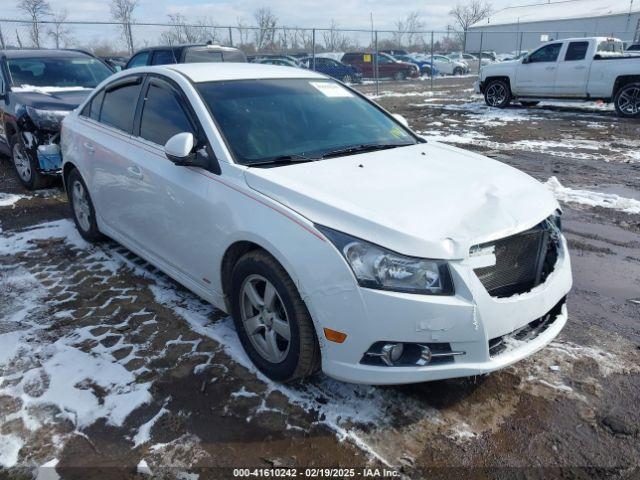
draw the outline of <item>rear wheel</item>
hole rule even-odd
[[[511,100],[511,93],[510,88],[507,82],[503,80],[492,80],[486,87],[484,93],[485,101],[488,106],[499,108],[504,108],[508,106]]]
[[[636,118],[640,116],[640,83],[632,83],[622,87],[617,93],[614,99],[615,108],[619,116],[629,118]]]
[[[73,219],[80,234],[84,239],[90,242],[96,242],[104,238],[98,228],[96,220],[95,211],[90,195],[85,183],[77,169],[74,168],[68,175],[66,181],[67,193]]]
[[[43,175],[39,171],[38,161],[35,154],[26,147],[22,139],[20,134],[15,134],[11,139],[11,146],[12,162],[19,180],[23,186],[29,190],[34,190],[48,187],[51,179]]]
[[[320,351],[311,317],[293,282],[284,269],[275,259],[264,251],[256,250],[242,256],[233,269],[230,288],[230,299],[232,314],[239,338],[246,352],[258,369],[273,380],[288,382],[310,376],[319,369]]]

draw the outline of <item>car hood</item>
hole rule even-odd
[[[559,207],[557,201],[543,185],[524,173],[497,161],[460,149],[429,141],[428,143],[376,152],[271,168],[248,168],[245,173],[245,180],[251,188],[285,205],[313,222],[383,246],[402,254],[427,258],[458,259],[467,258],[470,246],[506,236],[533,227]]]
[[[40,88],[34,87],[32,88],[18,88],[11,90],[16,104],[27,105],[38,109],[49,110],[72,110],[79,106],[93,89],[49,89],[45,87]]]

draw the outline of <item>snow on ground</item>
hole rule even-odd
[[[554,175],[545,184],[554,194],[559,201],[571,203],[576,203],[593,207],[601,207],[613,209],[632,214],[640,214],[640,201],[635,199],[625,198],[615,194],[602,193],[587,190],[573,189],[563,186]]]
[[[26,197],[25,195],[6,193],[0,192],[0,207],[7,207],[15,205],[17,202]]]
[[[95,331],[96,325],[81,327],[72,323],[55,338],[51,332],[56,321],[72,318],[72,312],[61,311],[57,316],[45,316],[46,307],[57,300],[49,297],[38,279],[18,265],[0,270],[0,293],[6,300],[0,309],[0,395],[20,400],[20,408],[3,421],[21,420],[28,432],[10,432],[0,437],[0,465],[13,466],[19,461],[18,453],[33,433],[51,421],[44,407],[53,405],[56,418],[63,418],[72,424],[75,435],[102,417],[111,425],[122,425],[128,415],[140,406],[151,401],[150,383],[136,381],[137,370],[129,371],[122,366],[143,346],[118,344],[104,346]],[[182,317],[194,332],[217,342],[233,360],[254,374],[266,387],[264,391],[254,392],[243,387],[232,394],[232,398],[259,396],[261,401],[247,419],[273,409],[265,400],[273,392],[281,392],[290,403],[316,415],[318,423],[324,424],[334,431],[339,439],[350,441],[374,458],[388,465],[397,464],[394,447],[381,442],[371,432],[394,431],[394,418],[402,418],[409,424],[434,429],[458,441],[468,441],[489,428],[485,423],[473,422],[453,411],[440,411],[399,390],[342,383],[321,375],[300,386],[287,386],[271,381],[255,368],[240,344],[231,317],[213,321],[215,309],[187,291],[177,288],[168,278],[147,265],[132,261],[126,249],[108,243],[95,248],[82,241],[70,219],[46,223],[0,238],[0,255],[11,255],[37,248],[40,242],[54,238],[63,238],[70,247],[84,250],[100,270],[114,274],[124,267],[152,282],[149,288],[156,301]],[[566,344],[546,351],[542,365],[538,356],[513,367],[528,381],[520,387],[535,395],[563,395],[576,398],[575,392],[566,386],[575,357],[598,358],[600,367],[608,372],[631,368],[615,353],[602,354],[584,347]],[[609,195],[565,189],[553,178],[547,184],[569,198],[583,197],[626,208],[640,208],[640,202],[625,204]],[[163,406],[131,436],[132,448],[151,442],[151,429],[167,412],[165,399]],[[112,353],[124,346],[134,349],[124,359],[116,360]],[[90,340],[95,344],[89,351],[80,347]],[[63,436],[54,439],[58,448],[65,442]],[[132,295],[126,292],[113,292],[113,296]],[[162,358],[162,350],[153,358]]]

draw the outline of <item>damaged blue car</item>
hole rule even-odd
[[[10,157],[20,181],[26,188],[31,190],[45,187],[59,174],[62,162],[59,149],[60,128],[63,118],[83,101],[93,88],[113,73],[112,69],[99,59],[86,52],[75,50],[10,50],[0,51],[0,151]]]

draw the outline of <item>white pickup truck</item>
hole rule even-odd
[[[590,38],[574,38],[548,42],[520,60],[502,62],[483,67],[476,85],[476,92],[484,94],[487,105],[500,108],[506,107],[513,99],[525,106],[534,106],[542,99],[602,100],[606,102],[613,102],[619,115],[626,117],[640,117],[640,55],[624,51],[623,41],[609,38],[593,37]]]

